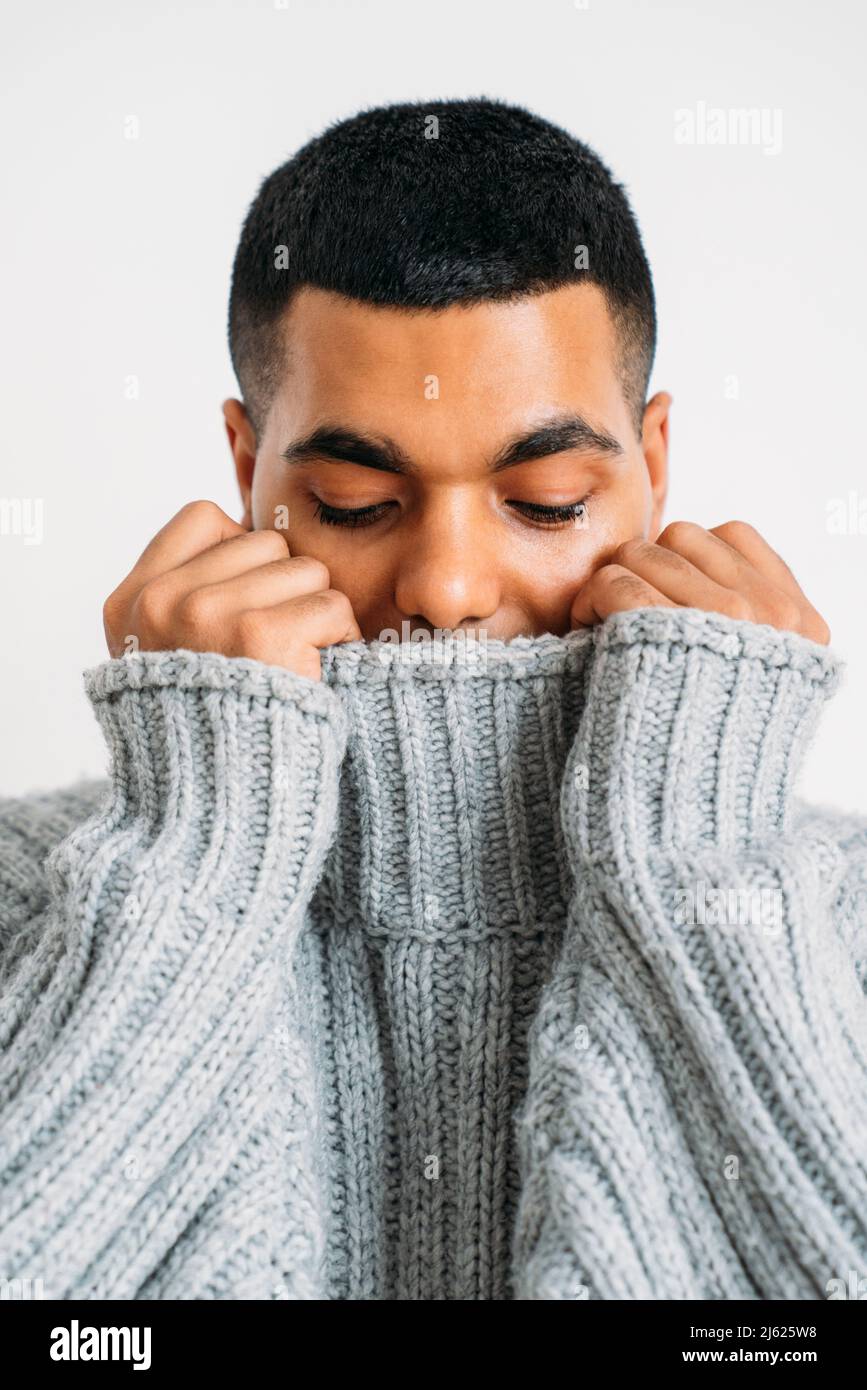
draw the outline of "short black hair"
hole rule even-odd
[[[264,424],[285,360],[280,323],[295,291],[306,284],[375,305],[436,309],[496,300],[512,300],[587,279],[603,291],[619,336],[621,385],[639,435],[656,343],[656,316],[652,278],[637,225],[624,190],[596,154],[571,134],[517,105],[480,97],[372,107],[330,126],[264,180],[244,222],[234,261],[229,310],[229,350],[247,410],[257,434]]]

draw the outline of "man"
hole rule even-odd
[[[837,669],[826,626],[783,561],[747,523],[663,525],[671,396],[646,397],[657,329],[650,274],[627,198],[595,155],[565,132],[514,106],[471,99],[375,109],[332,127],[265,181],[246,219],[235,261],[228,329],[242,397],[223,406],[244,508],[240,524],[209,503],[189,504],[158,534],[104,606],[110,660],[86,678],[112,753],[111,782],[6,805],[6,1030],[1,1086],[3,1274],[46,1276],[61,1297],[522,1298],[825,1297],[867,1259],[867,1007],[864,1002],[866,825],[795,806],[789,787]]]

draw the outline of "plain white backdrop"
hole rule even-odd
[[[735,517],[751,520],[786,558],[828,623],[848,670],[809,755],[801,790],[812,799],[865,810],[867,487],[863,439],[865,340],[864,54],[867,23],[858,0],[694,0],[680,5],[631,0],[438,1],[433,5],[397,0],[254,0],[204,4],[175,0],[65,4],[55,0],[8,13],[3,44],[0,125],[3,131],[2,382],[2,710],[0,793],[17,793],[105,773],[107,752],[82,688],[81,671],[105,659],[101,606],[153,533],[186,501],[205,496],[240,514],[219,405],[235,388],[224,327],[230,269],[242,218],[262,178],[325,125],[374,103],[481,95],[519,102],[567,128],[596,148],[631,194],[654,272],[662,332],[652,388],[672,391],[672,486],[668,514],[710,526]]]

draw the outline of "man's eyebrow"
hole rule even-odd
[[[392,440],[374,438],[343,427],[320,426],[301,438],[290,443],[279,456],[289,463],[301,463],[322,459],[340,462],[348,462],[393,473],[410,473],[416,470],[411,461]]]
[[[390,473],[414,474],[418,468],[393,440],[369,436],[344,427],[323,425],[289,444],[279,456],[288,463],[303,463],[315,460],[347,462]],[[616,439],[605,430],[596,428],[578,414],[561,415],[509,440],[497,452],[490,464],[490,471],[496,472],[521,463],[568,451],[616,456],[624,452]]]
[[[498,471],[528,461],[568,451],[609,455],[620,455],[624,451],[616,439],[605,430],[596,428],[578,414],[569,414],[556,417],[509,441],[499,450],[492,464],[492,471]]]

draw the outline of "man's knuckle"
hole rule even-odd
[[[800,607],[794,600],[782,595],[775,599],[772,606],[773,622],[776,626],[789,630],[800,629],[802,617]]]
[[[610,582],[610,591],[619,598],[629,602],[647,593],[647,586],[638,577],[631,574],[615,573]]]
[[[725,604],[725,613],[734,620],[749,621],[753,619],[753,608],[748,599],[741,593],[733,591],[728,594]]]
[[[204,521],[220,518],[223,514],[222,509],[213,500],[200,498],[188,503],[181,509],[181,513]]]
[[[727,522],[717,528],[717,533],[721,538],[742,541],[757,537],[759,532],[749,523],[738,518]]]
[[[350,602],[346,594],[339,590],[330,588],[325,591],[325,597],[329,610],[337,616],[349,616],[352,611]]]
[[[586,590],[607,587],[617,575],[622,574],[622,569],[614,563],[606,563],[595,570],[588,579],[585,586]]]
[[[169,607],[170,602],[168,586],[164,578],[160,576],[147,582],[140,591],[136,603],[137,612],[147,625],[154,627],[161,623]]]
[[[287,556],[287,543],[279,531],[270,528],[249,533],[247,537],[239,538],[246,543],[254,546],[262,552],[263,560],[278,560]]]
[[[685,545],[695,538],[703,530],[696,523],[682,520],[676,520],[669,523],[660,534],[658,544],[675,548]]]
[[[639,538],[630,538],[617,547],[613,558],[616,563],[627,564],[631,560],[638,558],[645,553],[648,547],[646,542]]]
[[[123,610],[123,606],[122,599],[118,590],[114,590],[104,601],[102,609],[102,613],[104,625],[108,628],[113,628]]]
[[[320,560],[307,556],[297,556],[287,562],[295,575],[312,591],[329,591],[331,583],[330,573],[327,566]]]
[[[209,627],[219,615],[222,607],[220,595],[216,589],[208,587],[189,592],[177,604],[177,617],[181,624],[187,629],[200,630]]]
[[[584,587],[583,591],[592,601],[605,595],[611,590],[618,579],[622,577],[623,572],[621,568],[613,564],[606,564],[595,571],[590,577]]]

